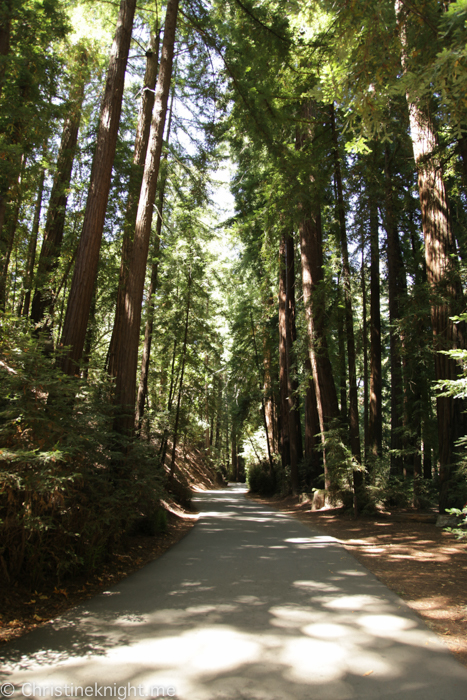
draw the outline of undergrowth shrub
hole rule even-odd
[[[264,460],[258,463],[250,465],[247,470],[247,481],[250,491],[255,494],[264,496],[281,495],[287,495],[290,491],[290,476],[282,466],[281,461],[273,458],[273,467],[271,472],[270,464],[268,460]]]
[[[109,406],[110,388],[106,376],[95,376],[87,383],[64,375],[54,367],[56,356],[43,354],[41,338],[33,338],[25,322],[3,315],[0,334],[0,379],[2,386],[2,400],[0,406],[0,580],[11,583],[20,577],[36,586],[48,575],[58,580],[82,570],[92,569],[105,559],[137,513],[143,515],[156,512],[163,492],[162,477],[158,462],[150,446],[140,441],[135,442],[126,461],[119,464],[112,458],[111,414]]]

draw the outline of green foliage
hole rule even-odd
[[[329,490],[331,496],[338,496],[341,491],[353,491],[353,475],[354,471],[365,471],[364,467],[358,464],[352,454],[348,445],[347,430],[336,421],[325,434],[324,448],[326,452],[326,464],[330,483]]]
[[[104,401],[109,395],[108,381],[102,377],[86,384],[64,375],[54,367],[55,354],[45,355],[42,338],[32,337],[26,323],[3,314],[0,344],[0,374],[3,390],[0,411],[0,577],[11,582],[20,576],[36,584],[47,575],[59,579],[83,569],[92,569],[107,556],[126,529],[128,521],[138,513],[156,513],[163,490],[158,462],[151,447],[138,442],[132,451],[132,470],[115,470],[109,446],[112,442],[109,427],[111,420]]]
[[[459,522],[458,526],[454,527],[450,527],[444,528],[445,531],[450,532],[455,535],[457,539],[462,539],[467,537],[467,504],[461,509],[455,508],[447,509],[446,512],[451,515],[457,516],[459,518]]]
[[[282,466],[279,460],[274,460],[272,473],[271,471],[269,461],[264,460],[259,463],[250,465],[247,469],[247,482],[252,493],[263,496],[271,496],[276,494],[284,496],[290,492],[289,478]]]

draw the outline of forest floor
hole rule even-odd
[[[300,504],[297,498],[290,497],[282,500],[264,499],[260,500],[298,518],[303,522],[335,538],[384,584],[399,595],[409,606],[421,616],[427,626],[440,636],[449,649],[463,665],[467,667],[467,539],[459,540],[435,525],[436,514],[425,516],[409,510],[400,510],[375,516],[355,519],[341,509],[310,510],[310,503]]]

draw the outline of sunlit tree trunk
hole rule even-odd
[[[447,350],[464,347],[463,329],[452,322],[451,317],[462,310],[462,289],[459,276],[455,243],[450,223],[448,203],[442,165],[438,153],[437,137],[430,113],[428,103],[423,103],[409,92],[406,92],[414,157],[418,172],[418,180],[424,237],[427,275],[432,294],[431,313],[435,359],[435,376],[438,381],[458,379],[458,364],[449,356],[442,353]],[[451,397],[437,397],[438,441],[439,445],[440,489],[439,506],[442,513],[448,505],[448,492],[454,458],[455,441],[465,433],[465,419],[462,402]],[[395,0],[395,8],[401,43],[401,57],[404,74],[410,70],[409,59],[411,48],[408,41],[408,18],[405,4],[400,0]]]
[[[300,236],[302,279],[302,285],[308,335],[310,359],[312,369],[322,442],[325,442],[325,433],[332,421],[339,418],[339,410],[331,363],[329,358],[324,319],[323,258],[321,222],[321,214],[318,207],[306,217],[302,219],[299,226]],[[329,479],[325,463],[325,486],[329,488]]]
[[[342,263],[345,310],[345,319],[349,383],[349,414],[350,442],[352,454],[357,462],[361,462],[357,382],[353,311],[352,304],[351,273],[349,260],[345,214],[345,208],[338,143],[338,139],[335,121],[334,105],[331,105],[331,122],[333,141],[334,167],[334,175],[337,194],[337,203]],[[358,486],[362,484],[362,472],[354,472],[354,480]]]
[[[27,260],[24,286],[25,292],[24,300],[21,313],[25,317],[29,316],[31,293],[36,256],[37,243],[39,230],[45,179],[45,168],[42,167],[40,173],[32,228],[28,246]],[[44,147],[44,154],[45,156],[46,147]]]
[[[89,190],[83,225],[70,292],[60,346],[71,346],[70,350],[61,363],[64,371],[69,374],[76,374],[83,351],[89,314],[98,268],[99,255],[104,224],[120,120],[125,74],[131,39],[136,0],[121,0],[115,38],[112,47],[104,95],[102,102],[95,154],[93,160]]]
[[[147,315],[140,376],[137,395],[135,423],[137,430],[140,430],[143,416],[145,403],[148,391],[148,382],[154,322],[154,295],[157,289],[158,283],[159,258],[160,254],[160,244],[162,228],[162,216],[167,178],[167,172],[163,169],[160,185],[157,212],[156,231],[151,268],[151,279],[148,294]],[[168,145],[170,137],[174,91],[172,93],[169,121],[168,123],[166,141]],[[165,165],[167,166],[167,151],[164,158]]]
[[[125,310],[125,294],[128,277],[128,269],[135,227],[138,203],[148,145],[155,96],[154,95],[159,65],[159,44],[160,38],[158,26],[151,35],[149,49],[146,54],[146,67],[139,111],[132,166],[130,177],[123,230],[123,237],[116,309],[112,335],[108,355],[108,371],[111,376],[116,376],[116,361],[118,345],[122,337],[120,326]]]
[[[280,268],[279,277],[279,357],[279,388],[280,398],[281,452],[282,463],[283,467],[287,467],[290,463],[290,447],[288,407],[288,403],[287,399],[288,391],[287,360],[287,341],[286,294],[286,261],[285,257],[286,245],[286,234],[284,233],[281,239],[279,254],[279,264]]]
[[[311,478],[310,488],[316,486],[316,481],[320,475],[322,467],[322,461],[319,449],[319,441],[317,437],[320,432],[320,427],[318,411],[316,402],[315,387],[312,375],[312,370],[309,355],[305,356],[305,367],[307,375],[307,380],[305,400],[305,454],[310,468]]]
[[[119,407],[114,423],[114,429],[130,436],[134,429],[134,412],[136,395],[136,377],[142,301],[152,219],[162,148],[164,131],[172,73],[172,69],[179,0],[169,0],[166,12],[164,34],[154,108],[138,208],[134,238],[128,268],[128,276],[125,294],[125,312],[120,325],[121,341],[118,348],[116,360],[117,370],[115,392],[115,404]]]

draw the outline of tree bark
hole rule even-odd
[[[370,445],[369,438],[369,393],[368,370],[368,343],[367,320],[367,294],[365,268],[365,236],[364,227],[362,227],[361,236],[362,257],[361,268],[362,311],[362,331],[363,339],[362,343],[363,363],[363,400],[364,444],[364,454],[366,463]]]
[[[102,102],[96,148],[92,166],[90,184],[83,225],[65,318],[61,342],[62,347],[70,346],[70,350],[64,358],[61,364],[63,370],[70,375],[76,374],[82,356],[92,297],[97,276],[99,256],[116,146],[120,119],[126,68],[131,39],[136,0],[121,0],[116,32],[110,58],[105,90]]]
[[[176,446],[177,442],[180,413],[181,401],[187,349],[191,297],[192,273],[190,268],[188,279],[187,300],[184,334],[184,338],[182,350],[181,365],[180,378],[177,399],[177,403],[173,435],[172,454],[169,475],[169,483],[173,481],[175,466]]]
[[[28,248],[27,261],[24,287],[25,289],[25,295],[21,314],[25,317],[29,316],[31,293],[36,256],[37,242],[39,230],[45,179],[45,169],[43,166],[40,171],[38,188],[35,208],[33,222]],[[46,146],[44,146],[44,154],[45,156]]]
[[[312,373],[312,369],[309,354],[305,358],[305,367],[307,375],[307,380],[305,402],[305,455],[309,463],[311,474],[311,482],[308,486],[311,488],[315,486],[321,472],[322,464],[322,460],[318,448],[318,441],[317,436],[320,431],[319,417],[316,400],[315,389]]]
[[[379,249],[379,233],[378,212],[376,194],[372,185],[369,192],[370,244],[370,365],[370,390],[369,413],[369,424],[368,428],[370,452],[374,459],[382,455],[382,389],[381,334],[380,291],[380,277],[379,266],[380,262]],[[393,430],[390,436],[396,435]],[[391,455],[391,463],[395,459]]]
[[[458,364],[448,355],[442,354],[445,350],[465,347],[461,326],[453,323],[451,317],[462,310],[462,290],[458,269],[458,261],[452,229],[450,223],[448,202],[442,166],[438,153],[437,137],[428,106],[407,91],[406,95],[409,113],[410,126],[415,162],[417,168],[428,282],[432,291],[431,313],[435,359],[435,376],[438,381],[458,379]],[[448,493],[454,459],[454,449],[457,439],[465,434],[465,418],[462,401],[451,397],[437,397],[437,409],[440,485],[439,506],[441,513],[449,506]],[[410,69],[409,61],[410,49],[407,36],[407,19],[404,2],[395,0],[395,9],[399,30],[402,67],[406,75]]]
[[[37,329],[41,326],[47,307],[52,313],[55,303],[55,294],[51,287],[51,277],[58,264],[64,232],[68,194],[77,144],[84,95],[85,81],[84,77],[78,83],[70,95],[69,104],[63,130],[51,195],[49,203],[43,240],[35,280],[35,290],[31,310],[31,317]]]
[[[15,237],[23,195],[22,188],[22,181],[27,159],[22,155],[21,166],[13,195],[14,207],[12,203],[10,212],[5,218],[0,240],[0,310],[5,310],[6,305],[8,270],[12,251],[13,250]]]
[[[279,264],[280,268],[279,279],[279,375],[280,410],[281,418],[281,453],[282,465],[284,468],[290,465],[290,445],[289,410],[287,398],[288,394],[287,351],[286,286],[286,261],[285,257],[286,245],[286,234],[284,233],[281,239],[279,254]]]
[[[295,260],[293,235],[289,232],[286,237],[286,328],[287,372],[288,409],[289,421],[290,449],[291,482],[292,492],[298,495],[300,484],[298,465],[303,456],[300,419],[300,409],[298,399],[298,382],[294,376],[295,364],[294,343],[297,337],[295,319]]]
[[[10,51],[11,26],[11,22],[13,14],[13,0],[4,0],[1,7],[0,14],[0,97],[5,77],[7,62],[7,57]]]
[[[354,328],[352,303],[351,274],[347,242],[347,236],[345,216],[345,209],[338,144],[338,139],[335,121],[334,105],[331,105],[331,122],[333,142],[334,168],[334,173],[337,195],[337,202],[342,262],[345,309],[345,319],[349,383],[349,414],[350,442],[352,454],[357,462],[361,464],[361,451],[359,426],[358,400]],[[354,471],[354,480],[360,486],[363,480],[362,472]]]
[[[154,244],[153,259],[151,267],[151,279],[148,294],[147,316],[143,348],[141,369],[137,395],[135,423],[137,432],[141,429],[141,424],[144,412],[144,408],[148,390],[148,382],[154,321],[154,297],[158,284],[158,278],[161,232],[162,228],[162,216],[167,178],[167,174],[165,171],[161,179],[158,206],[156,228],[156,234]],[[169,143],[173,103],[174,91],[172,95],[166,141]],[[167,152],[164,159],[167,163]]]
[[[141,309],[152,219],[163,141],[163,137],[171,80],[175,38],[179,0],[170,0],[167,6],[162,51],[155,97],[154,109],[137,214],[134,238],[128,269],[128,278],[125,293],[125,313],[122,319],[120,330],[122,341],[119,345],[116,360],[117,369],[115,395],[115,404],[119,407],[114,424],[114,430],[131,436],[134,429],[134,416],[139,337],[141,320]]]
[[[322,443],[325,444],[325,433],[329,428],[333,420],[339,419],[339,410],[331,363],[329,358],[324,319],[323,260],[321,221],[321,213],[318,205],[307,217],[302,219],[299,225],[302,274],[302,285],[308,335],[310,359],[313,375]],[[323,456],[325,472],[325,488],[330,486],[326,463],[326,452]]]
[[[146,66],[135,141],[132,167],[130,177],[123,230],[123,237],[116,308],[112,335],[108,355],[108,362],[107,369],[110,376],[116,376],[117,369],[116,360],[119,344],[122,338],[121,324],[125,311],[125,294],[128,277],[128,268],[133,243],[138,203],[148,145],[155,97],[154,93],[158,74],[160,33],[157,25],[155,30],[150,37],[150,47],[146,54]]]

